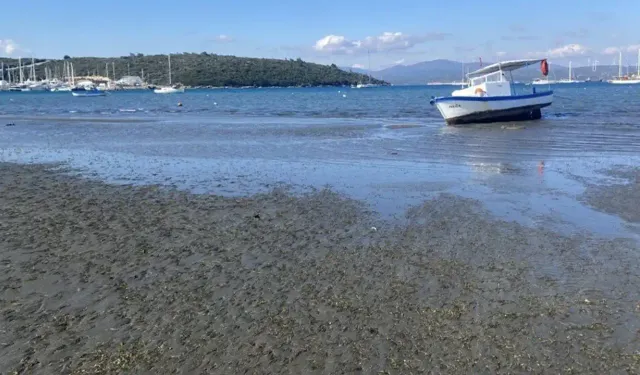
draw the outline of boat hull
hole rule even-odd
[[[613,80],[607,81],[608,83],[613,84],[620,84],[624,85],[631,84],[640,84],[640,80],[632,79],[628,79],[630,80]]]
[[[87,91],[84,92],[80,91],[72,91],[72,95],[75,97],[89,97],[106,96],[106,93],[102,91],[96,91],[92,91],[91,92]]]
[[[553,91],[547,91],[547,92],[516,96],[477,97],[465,96],[456,96],[437,98],[432,100],[448,125],[455,125],[477,123],[483,123],[536,120],[541,118],[541,109],[552,104],[553,98]]]
[[[184,93],[184,88],[160,88],[154,90],[154,93],[159,94],[169,94],[180,93]]]

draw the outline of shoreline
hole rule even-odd
[[[407,210],[405,224],[392,224],[377,217],[366,205],[324,189],[296,197],[279,190],[244,198],[197,195],[154,186],[138,187],[109,185],[52,171],[50,165],[24,165],[0,163],[0,278],[0,326],[5,330],[0,348],[0,368],[21,373],[99,374],[126,371],[134,373],[270,372],[321,373],[424,373],[437,368],[446,373],[568,372],[585,373],[639,372],[640,360],[636,351],[640,329],[640,297],[637,243],[619,239],[609,240],[583,235],[568,236],[495,219],[477,201],[444,194]]]

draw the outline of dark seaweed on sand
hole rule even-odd
[[[115,186],[69,177],[40,166],[4,165],[0,166],[0,366],[5,373],[44,374],[294,373],[299,374],[479,374],[510,373],[587,374],[640,373],[639,333],[640,309],[637,244],[623,240],[605,240],[582,235],[570,237],[492,219],[477,202],[444,195],[409,210],[404,224],[381,222],[362,205],[324,189],[298,198],[281,191],[245,198],[200,196],[153,187],[139,188]]]

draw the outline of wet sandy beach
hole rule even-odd
[[[622,166],[603,171],[605,175],[616,178],[617,182],[606,184],[608,185],[589,184],[583,196],[584,201],[600,210],[619,216],[625,220],[632,223],[640,223],[640,168],[634,168]]]
[[[158,187],[118,186],[72,177],[43,165],[26,165],[0,163],[0,369],[7,374],[57,374],[294,373],[483,374],[504,373],[593,374],[640,373],[640,281],[638,242],[621,238],[603,238],[584,232],[566,235],[495,218],[479,201],[442,193],[408,209],[402,222],[383,220],[364,203],[322,189],[299,197],[280,190],[243,198],[200,195]],[[601,209],[609,188],[602,187],[587,193],[585,199]],[[638,184],[616,189],[617,200],[638,195]],[[627,205],[623,215],[617,207],[609,210],[630,220],[639,214]]]

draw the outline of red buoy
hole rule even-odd
[[[549,67],[546,59],[541,61],[541,65],[540,68],[543,75],[543,76],[547,76],[549,72]]]

